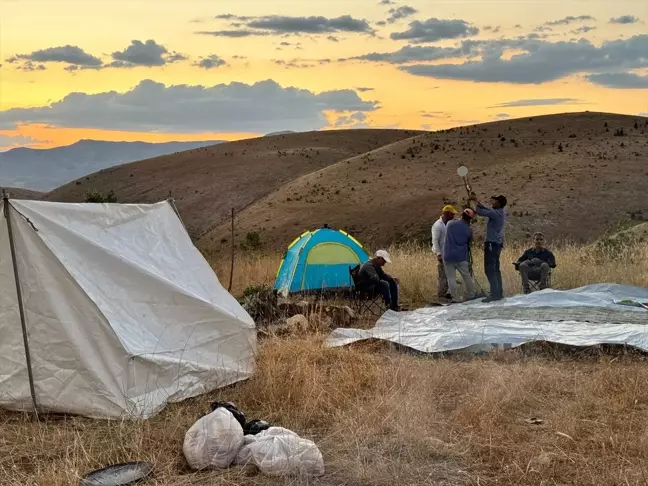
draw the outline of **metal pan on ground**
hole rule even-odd
[[[153,471],[153,464],[146,462],[129,462],[109,466],[92,472],[86,475],[80,482],[80,486],[127,486],[136,484],[146,480],[150,477]]]

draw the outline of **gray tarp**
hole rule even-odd
[[[545,341],[575,346],[590,346],[598,344],[622,344],[648,351],[648,309],[639,306],[621,305],[619,301],[630,300],[640,303],[648,303],[648,288],[631,287],[614,284],[597,284],[566,291],[548,289],[527,295],[514,296],[495,303],[483,304],[480,300],[447,306],[422,308],[411,312],[386,312],[378,321],[373,329],[366,330],[341,328],[335,330],[327,340],[327,347],[343,346],[362,340],[375,339],[388,341],[427,353],[462,350],[467,351],[481,351],[494,347],[513,347],[535,341]]]

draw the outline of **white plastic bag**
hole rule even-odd
[[[199,419],[186,433],[183,448],[184,455],[191,469],[218,468],[226,468],[231,465],[244,442],[244,434],[243,429],[232,413],[224,408],[217,408],[214,412]]]
[[[312,441],[301,438],[293,432],[287,429],[279,427],[271,427],[255,436],[249,435],[245,437],[245,443],[235,458],[235,464],[244,465],[251,463],[256,465],[262,473],[274,476],[285,475],[318,476],[324,474],[324,463],[322,455],[317,446]]]

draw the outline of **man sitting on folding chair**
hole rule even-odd
[[[373,293],[382,295],[385,305],[392,310],[400,311],[398,292],[398,278],[386,274],[382,268],[387,263],[392,263],[389,254],[384,250],[378,250],[373,258],[362,265],[358,274],[358,289],[364,292]]]
[[[541,290],[550,286],[550,278],[551,270],[556,267],[556,262],[553,253],[545,247],[545,238],[542,233],[538,232],[533,235],[534,248],[527,249],[514,265],[520,273],[522,281],[523,293],[530,294],[532,284],[535,289]]]

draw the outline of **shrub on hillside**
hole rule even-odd
[[[87,191],[85,195],[85,203],[117,203],[117,198],[113,190],[109,191],[105,197],[101,192],[94,190],[90,191]]]

